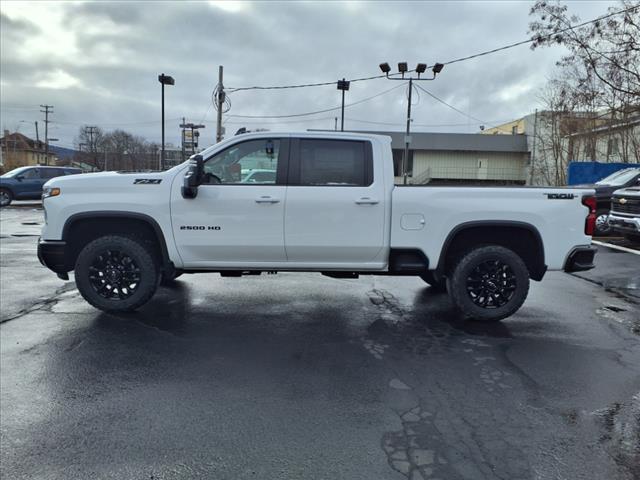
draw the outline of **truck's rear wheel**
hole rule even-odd
[[[419,276],[426,283],[432,287],[435,291],[444,292],[446,291],[446,279],[443,278],[437,275],[432,271],[427,271]]]
[[[515,313],[522,305],[527,297],[529,286],[529,272],[523,261],[516,253],[502,246],[491,245],[478,247],[466,253],[453,268],[451,274],[447,278],[449,294],[457,307],[469,318],[481,321],[498,321]]]
[[[87,302],[99,309],[111,312],[133,311],[148,302],[154,294],[158,286],[160,273],[158,266],[150,252],[140,243],[131,237],[116,235],[111,235],[99,238],[87,244],[81,251],[75,264],[75,278],[78,289]]]

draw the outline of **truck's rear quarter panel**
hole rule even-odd
[[[485,221],[490,222],[503,221],[529,224],[539,232],[544,248],[545,263],[550,270],[562,269],[568,254],[574,246],[591,244],[591,237],[585,234],[585,220],[589,209],[581,203],[583,196],[592,195],[594,191],[586,189],[503,187],[425,187],[395,187],[392,196],[392,215],[391,248],[421,248],[429,260],[430,268],[435,268],[439,261],[442,249],[450,233],[462,224]],[[414,221],[424,216],[424,226]],[[559,198],[550,198],[549,194],[560,194]]]

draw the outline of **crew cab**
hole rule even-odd
[[[300,133],[262,132],[235,136],[215,145],[168,171],[153,173],[128,173],[108,172],[53,179],[45,185],[44,198],[45,221],[38,250],[39,260],[65,280],[73,269],[78,290],[91,305],[106,311],[136,310],[152,298],[160,281],[169,281],[183,273],[219,272],[223,277],[283,271],[312,271],[339,278],[356,278],[360,275],[409,275],[419,277],[436,289],[447,290],[454,303],[467,317],[488,321],[503,319],[518,310],[527,296],[530,278],[539,282],[548,270],[576,271],[592,268],[595,250],[590,244],[595,222],[595,199],[593,189],[399,186],[395,185],[390,137],[367,134],[306,132]],[[275,170],[275,177],[243,182],[243,170]]]

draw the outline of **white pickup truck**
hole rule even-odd
[[[595,196],[591,189],[395,186],[392,153],[389,137],[355,133],[265,133],[237,135],[215,145],[166,172],[148,173],[107,172],[54,178],[45,185],[43,196],[45,220],[38,251],[41,262],[66,280],[73,269],[79,293],[93,306],[106,311],[135,310],[150,300],[161,281],[170,281],[182,273],[219,272],[223,277],[282,271],[315,271],[331,277],[356,278],[360,275],[414,275],[438,289],[447,290],[456,306],[468,317],[486,321],[503,319],[518,310],[527,296],[530,279],[540,281],[547,270],[577,271],[593,268],[594,248],[590,246],[595,220]],[[268,175],[250,175],[254,171],[276,173]]]

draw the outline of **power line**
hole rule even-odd
[[[482,124],[486,122],[465,112],[448,103],[425,89],[419,85],[415,86],[428,95],[444,105],[466,117]]]
[[[550,38],[568,31],[601,21],[610,17],[634,11],[640,7],[640,5],[636,5],[628,8],[600,16],[594,19],[556,31],[547,35],[539,36],[516,42],[500,47],[459,58],[440,63],[444,65],[449,65],[488,55],[537,41]],[[257,86],[234,88],[230,89],[230,93],[234,92],[250,90],[272,90],[300,88],[335,85],[337,81],[325,82],[278,86]],[[373,76],[353,79],[349,80],[351,82],[363,81],[382,78],[387,78],[387,74]],[[389,77],[399,75],[401,74],[389,74]]]
[[[307,116],[339,110],[343,107],[339,106],[337,107],[331,108],[310,112],[301,113],[297,114],[279,115],[227,115],[227,117],[242,118],[272,119],[301,117]],[[345,108],[357,105],[363,103],[390,92],[405,85],[401,84],[381,92],[375,95],[371,96],[350,104],[346,104]]]

